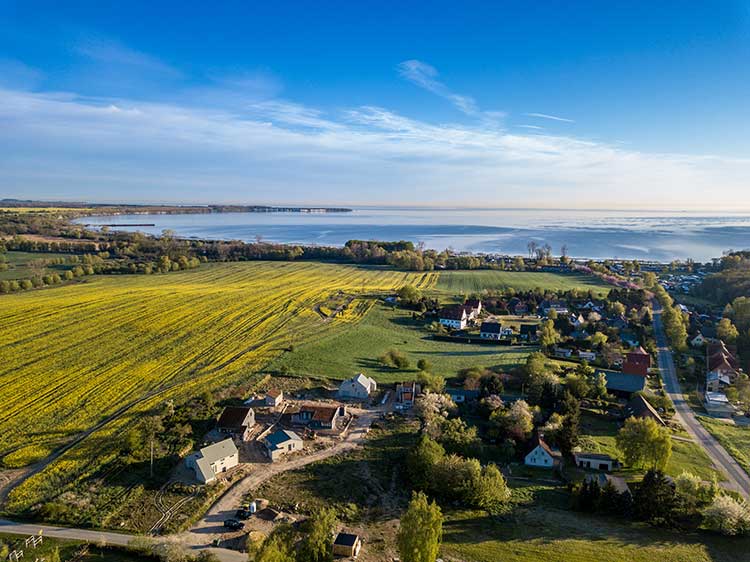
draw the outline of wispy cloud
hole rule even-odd
[[[512,134],[478,120],[472,125],[430,124],[382,107],[363,106],[332,113],[286,100],[275,99],[252,104],[246,113],[210,105],[144,102],[137,100],[82,97],[73,93],[41,92],[0,89],[0,144],[0,192],[53,198],[61,193],[78,198],[148,200],[220,200],[337,203],[372,203],[395,201],[406,204],[466,204],[480,201],[487,205],[608,207],[669,208],[678,200],[686,206],[705,204],[705,191],[720,186],[714,206],[749,204],[746,194],[746,178],[750,176],[750,160],[674,154],[645,153],[615,145],[540,132]],[[603,202],[601,193],[613,194]]]
[[[398,70],[401,76],[420,87],[448,100],[458,109],[464,113],[473,116],[479,113],[475,100],[471,97],[454,93],[444,84],[438,80],[439,73],[433,66],[418,60],[413,59],[401,62],[398,66]]]
[[[553,115],[541,113],[526,113],[523,115],[530,117],[538,118],[568,123],[575,123],[575,121],[571,119],[561,117]]]
[[[540,126],[532,125],[528,125],[524,124],[522,125],[518,125],[518,127],[533,130],[544,130],[544,128]]]
[[[155,57],[133,49],[113,39],[97,37],[87,37],[78,41],[72,50],[82,56],[101,64],[114,67],[126,67],[154,72],[173,78],[183,76],[180,71]]]

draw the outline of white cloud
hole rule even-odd
[[[91,60],[104,65],[115,67],[119,66],[150,71],[174,78],[181,76],[181,72],[158,59],[152,56],[130,48],[115,40],[96,37],[87,37],[79,41],[74,47],[75,52]]]
[[[575,121],[571,119],[561,117],[542,113],[526,113],[523,115],[530,117],[538,118],[568,123],[575,123]]]
[[[462,112],[468,115],[473,116],[479,115],[479,110],[473,97],[454,93],[444,84],[438,80],[438,71],[430,65],[421,61],[413,59],[401,62],[397,67],[401,76],[420,87],[428,91],[446,99]]]
[[[409,118],[382,107],[364,106],[330,114],[311,107],[276,99],[253,103],[244,109],[171,103],[150,103],[129,99],[87,98],[70,93],[39,93],[0,89],[0,191],[4,196],[66,197],[76,199],[269,202],[442,204],[500,206],[668,208],[681,207],[705,208],[705,193],[711,189],[713,207],[750,208],[745,179],[750,176],[750,160],[673,154],[645,153],[615,145],[540,132],[512,134],[478,120],[473,125],[435,124]]]

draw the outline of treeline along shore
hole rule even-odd
[[[351,208],[337,207],[294,206],[236,205],[151,205],[129,204],[114,204],[75,202],[45,201],[10,199],[0,199],[0,209],[11,210],[29,209],[34,210],[52,209],[63,212],[77,213],[81,216],[91,215],[148,214],[199,214],[222,213],[278,213],[282,212],[301,213],[345,213],[352,212]]]

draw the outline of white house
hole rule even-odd
[[[706,338],[699,332],[691,341],[691,346],[694,347],[702,347],[706,342]]]
[[[456,306],[444,308],[440,311],[439,318],[440,324],[448,328],[455,329],[465,329],[470,319],[469,315],[467,312],[467,308],[463,306]]]
[[[552,468],[559,465],[562,456],[560,452],[551,448],[541,437],[537,435],[532,442],[532,448],[529,453],[525,456],[524,464],[530,466],[548,468]]]
[[[377,383],[371,378],[359,373],[353,377],[342,382],[339,388],[338,394],[340,398],[349,399],[358,399],[363,400],[368,398],[371,393],[377,390]]]
[[[238,465],[238,451],[232,439],[226,439],[201,449],[197,452],[190,455],[186,458],[186,466],[194,471],[198,481],[205,484],[215,481],[217,475],[226,471]]]
[[[578,357],[583,360],[589,361],[593,361],[596,360],[597,356],[596,352],[592,351],[588,351],[580,350],[578,352]]]
[[[482,310],[482,303],[480,299],[468,299],[463,306],[467,307],[467,313],[469,317],[473,319],[478,317]]]
[[[572,356],[572,352],[573,350],[569,348],[562,348],[556,347],[553,349],[553,353],[555,357],[564,358],[569,358]]]
[[[734,413],[734,407],[729,402],[725,394],[718,392],[714,392],[706,391],[704,399],[704,406],[708,414],[713,417],[724,418],[731,418]]]
[[[303,439],[293,431],[279,430],[266,437],[263,441],[266,447],[266,453],[272,461],[276,461],[282,456],[303,449]]]

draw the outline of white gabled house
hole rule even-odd
[[[186,458],[186,466],[194,471],[198,481],[205,484],[213,482],[218,474],[222,473],[238,465],[238,451],[232,439],[230,438],[202,448],[197,452],[190,455]]]
[[[456,329],[465,329],[470,319],[469,315],[467,312],[467,308],[463,306],[454,306],[452,307],[447,307],[442,309],[439,314],[439,323],[447,328]]]
[[[537,435],[533,438],[531,451],[524,458],[524,464],[528,466],[547,468],[552,468],[558,466],[562,457],[561,453],[557,450],[552,448],[545,442],[541,436]]]
[[[377,384],[375,380],[361,373],[353,377],[342,382],[338,391],[338,397],[345,399],[358,399],[363,400],[368,398],[371,393],[377,391]]]

